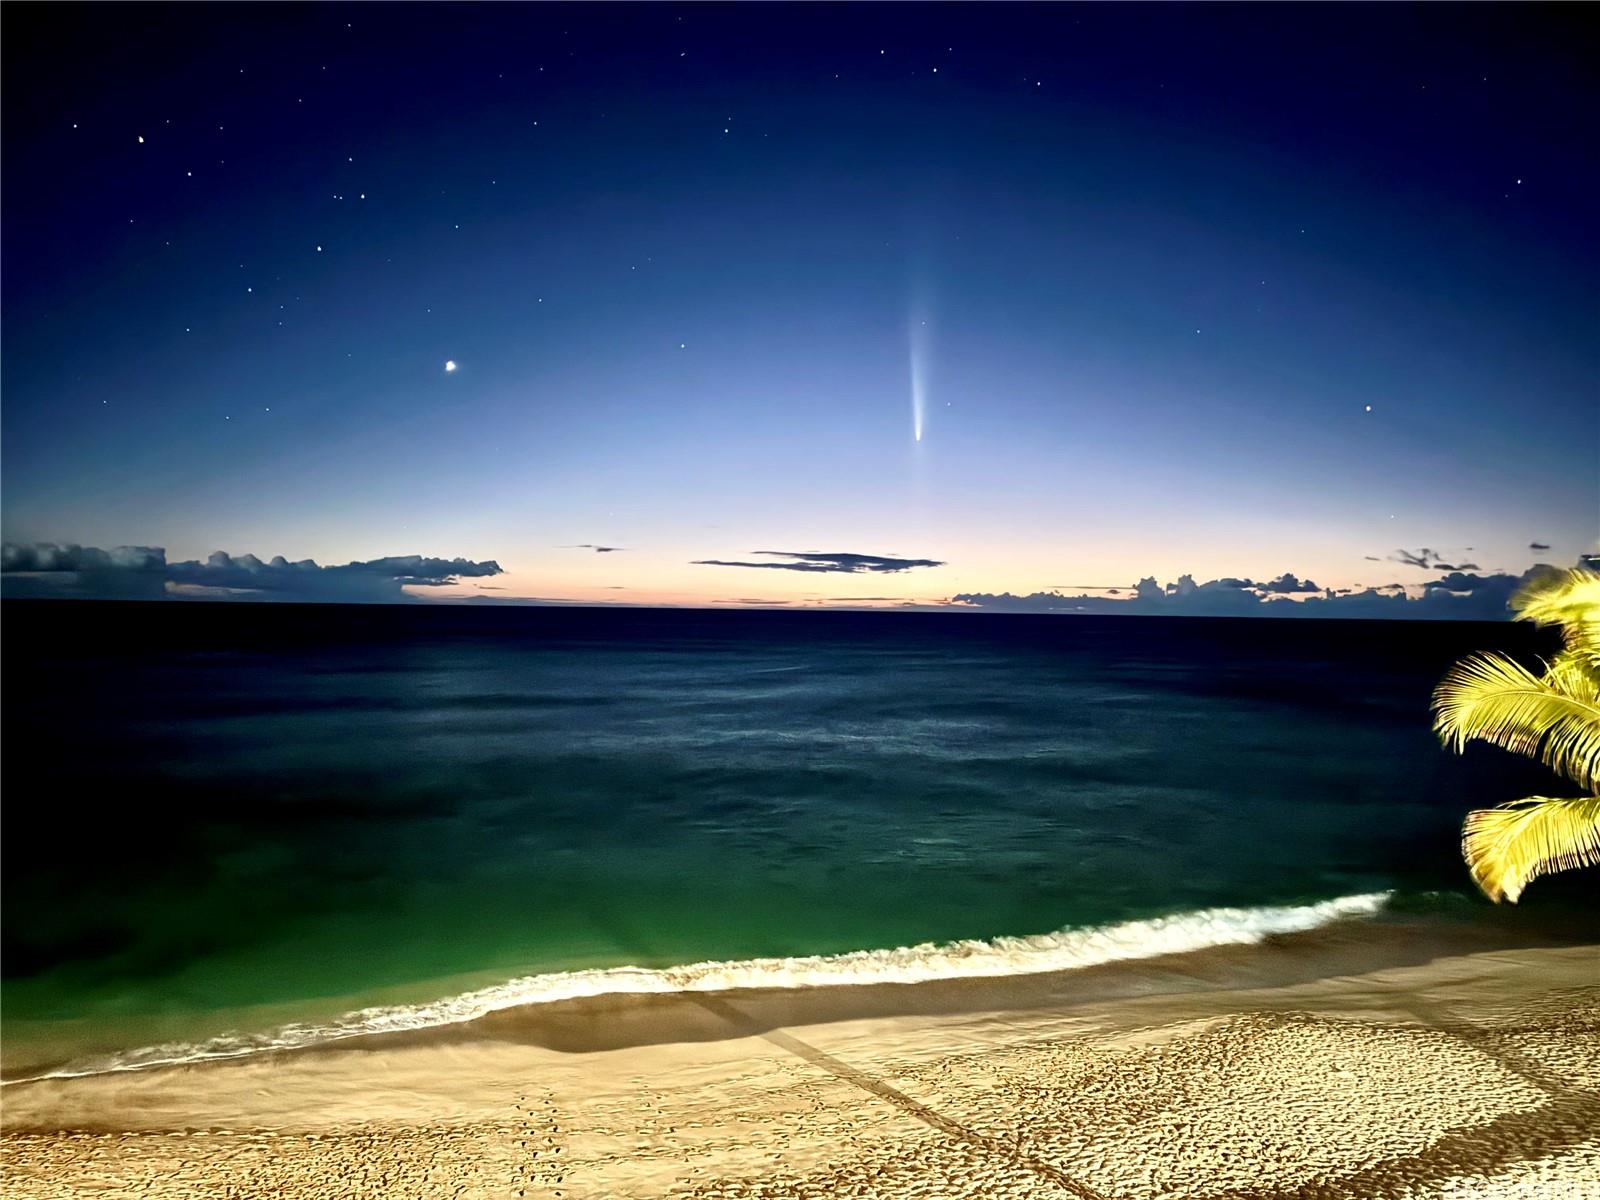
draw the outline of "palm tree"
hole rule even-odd
[[[1576,797],[1531,797],[1467,814],[1463,829],[1462,851],[1476,883],[1491,900],[1515,902],[1527,884],[1542,874],[1600,863],[1600,573],[1584,568],[1543,572],[1525,585],[1510,602],[1519,618],[1562,628],[1564,647],[1538,676],[1503,654],[1477,654],[1457,664],[1437,687],[1433,700],[1436,731],[1447,747],[1462,752],[1468,740],[1479,739],[1542,761],[1589,794]]]

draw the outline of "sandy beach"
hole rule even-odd
[[[1388,945],[1389,966],[1338,974],[1360,933],[1342,939],[1151,961],[1137,970],[883,989],[835,988],[831,997],[736,992],[546,1007],[410,1037],[360,1039],[318,1050],[197,1065],[9,1085],[3,1090],[5,1193],[18,1198],[108,1195],[255,1197],[775,1197],[779,1196],[1168,1197],[1586,1197],[1600,1195],[1600,950],[1593,946],[1524,948],[1426,957]],[[1263,960],[1274,977],[1217,987]]]

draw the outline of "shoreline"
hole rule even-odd
[[[503,1035],[575,1052],[670,1040],[702,1040],[728,1036],[722,1023],[706,1020],[699,996],[737,1000],[750,1020],[770,1025],[818,1023],[858,1018],[1023,1007],[1209,988],[1279,985],[1478,951],[1565,945],[1600,940],[1600,928],[1553,913],[1519,913],[1517,922],[1497,921],[1492,910],[1464,920],[1460,912],[1397,907],[1395,893],[1368,893],[1286,905],[1204,909],[1042,934],[944,942],[806,956],[701,961],[666,967],[617,966],[498,978],[483,973],[396,988],[401,995],[349,996],[342,1006],[279,1003],[199,1014],[200,1028],[152,1023],[106,1027],[88,1041],[80,1021],[36,1022],[11,1018],[0,1067],[0,1095],[16,1085],[359,1045]]]
[[[7,1194],[40,1198],[145,1187],[151,1195],[702,1195],[1269,1196],[1575,1196],[1600,1170],[1600,946],[1474,947],[1404,926],[1351,922],[1269,942],[1012,979],[668,996],[507,1011],[457,1027],[354,1039],[313,1049],[126,1073],[9,1084],[0,1095]]]
[[[800,956],[695,961],[666,967],[625,965],[524,975],[452,987],[454,980],[409,986],[406,991],[433,990],[434,998],[411,1002],[353,997],[325,1017],[287,1018],[281,1015],[288,1006],[257,1006],[207,1014],[214,1031],[197,1037],[165,1036],[40,1058],[40,1026],[28,1027],[22,1041],[34,1041],[34,1056],[18,1062],[16,1021],[0,1072],[0,1088],[50,1078],[72,1078],[321,1048],[347,1041],[372,1038],[451,1036],[503,1022],[601,1014],[610,1021],[627,1021],[638,1011],[684,1006],[676,1002],[701,995],[787,998],[824,1020],[856,1012],[861,997],[896,997],[884,1012],[920,997],[976,987],[983,1004],[993,988],[1026,990],[1043,979],[1082,980],[1086,970],[1125,967],[1137,974],[1145,962],[1202,963],[1205,952],[1251,946],[1379,916],[1392,894],[1371,892],[1299,904],[1206,909],[1040,934],[941,942]],[[686,1025],[681,1037],[699,1036]]]

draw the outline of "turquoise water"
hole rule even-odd
[[[1218,907],[1299,906],[1351,895],[1460,893],[1462,914],[1476,913],[1455,848],[1463,811],[1543,787],[1543,773],[1487,751],[1462,761],[1439,751],[1428,728],[1428,691],[1448,663],[1471,648],[1539,649],[1529,630],[1479,625],[582,610],[6,603],[5,1014],[11,1060],[37,1040],[44,1060],[293,1019],[326,1020],[364,1003],[420,1003],[520,976],[603,968],[818,955],[1103,926]]]

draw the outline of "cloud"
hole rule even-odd
[[[1256,585],[1257,590],[1270,594],[1303,594],[1316,593],[1322,590],[1311,580],[1300,580],[1292,573],[1285,573],[1277,579]]]
[[[1548,551],[1552,546],[1535,541],[1529,543],[1528,550],[1539,552]]]
[[[125,569],[137,570],[156,569],[165,566],[165,552],[163,548],[142,546],[125,546],[104,550],[98,548],[44,543],[25,545],[6,543],[0,549],[0,570],[7,572],[72,572]]]
[[[166,594],[166,564],[164,548],[143,546],[124,546],[108,549],[48,543],[23,544],[7,543],[0,547],[0,578],[4,579],[3,593],[8,597],[58,597],[81,596],[127,599],[163,599]]]
[[[1518,576],[1502,573],[1483,575],[1454,572],[1425,584],[1420,595],[1411,596],[1399,582],[1365,589],[1321,589],[1288,573],[1268,583],[1251,584],[1246,580],[1224,578],[1197,584],[1188,574],[1164,586],[1149,576],[1136,583],[1130,600],[1102,595],[1038,592],[1027,595],[971,593],[953,595],[946,606],[1000,612],[1153,615],[1313,617],[1411,619],[1506,619],[1510,597],[1527,581],[1550,567],[1534,567]],[[1305,600],[1286,599],[1289,594],[1305,595]]]
[[[1439,579],[1427,581],[1423,586],[1429,589],[1442,589],[1454,592],[1472,592],[1487,588],[1500,587],[1499,581],[1514,578],[1506,575],[1497,575],[1483,576],[1455,571]]]
[[[1432,549],[1424,547],[1415,552],[1404,549],[1397,549],[1391,556],[1391,560],[1425,569],[1432,569],[1437,560],[1437,555]]]
[[[569,545],[562,548],[577,548],[590,549],[597,553],[602,553],[625,552],[627,548],[594,544],[585,543]]]
[[[483,578],[503,573],[498,563],[408,555],[324,567],[309,559],[291,562],[280,555],[265,562],[253,554],[234,556],[218,551],[204,561],[167,562],[164,548],[155,547],[119,547],[111,549],[43,544],[27,545],[6,544],[0,551],[6,595],[120,599],[194,598],[345,602],[394,602],[414,599],[404,588],[446,586],[462,578]]]
[[[1396,550],[1390,560],[1428,570],[1451,571],[1467,571],[1480,569],[1477,564],[1468,562],[1454,563],[1445,561],[1439,553],[1431,548],[1423,547],[1416,551],[1401,549]],[[1370,561],[1380,561],[1369,556]],[[1472,547],[1465,547],[1469,552]]]
[[[939,567],[945,565],[942,561],[927,559],[915,559],[841,552],[800,552],[754,551],[753,554],[794,560],[789,562],[759,562],[712,560],[695,560],[692,565],[708,565],[757,569],[772,569],[819,573],[892,573],[920,567]]]

